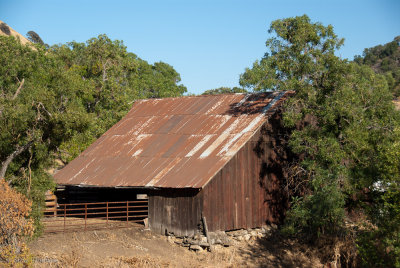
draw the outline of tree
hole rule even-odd
[[[163,62],[157,62],[152,65],[137,57],[134,53],[128,52],[122,41],[112,40],[105,35],[100,35],[96,38],[91,38],[85,43],[71,42],[65,45],[54,46],[49,49],[49,53],[56,57],[65,64],[65,68],[71,72],[79,75],[81,79],[92,85],[80,93],[79,98],[86,108],[86,112],[94,117],[90,126],[85,132],[76,132],[71,140],[65,142],[59,147],[63,161],[67,162],[75,157],[103,133],[122,118],[129,110],[133,102],[138,99],[147,98],[173,97],[180,96],[186,92],[186,87],[180,84],[181,79],[179,73],[175,71],[173,67]]]
[[[396,36],[393,41],[386,44],[364,49],[363,55],[361,56],[358,55],[354,57],[354,61],[359,64],[364,64],[369,66],[373,68],[375,72],[380,74],[384,74],[389,86],[390,91],[393,93],[394,97],[400,97],[400,36]]]
[[[36,43],[41,45],[45,45],[42,39],[41,38],[36,32],[32,31],[28,31],[27,34],[28,39],[33,43]]]
[[[11,36],[11,32],[10,29],[7,24],[6,25],[3,21],[1,24],[0,22],[0,30],[5,34],[9,36],[10,34]]]
[[[46,52],[42,46],[31,47],[23,45],[13,37],[0,36],[0,98],[0,180],[4,180],[34,201],[32,213],[37,224],[41,214],[41,207],[44,202],[44,192],[54,186],[50,176],[46,171],[53,163],[54,154],[60,145],[72,137],[73,133],[85,131],[89,125],[90,117],[86,112],[82,102],[80,96],[90,84],[82,79],[78,74],[65,70],[63,64],[56,58]]]
[[[208,90],[207,90],[201,94],[204,95],[211,95],[224,94],[241,93],[247,93],[247,91],[245,89],[237,87],[229,88],[231,87],[219,87],[219,88]]]
[[[294,183],[296,189],[302,189],[296,193],[286,220],[286,231],[305,235],[313,240],[323,235],[339,237],[346,230],[345,219],[349,220],[345,211],[352,208],[348,205],[355,202],[355,208],[360,210],[370,202],[380,205],[389,187],[397,194],[399,190],[398,173],[387,173],[386,169],[398,171],[399,155],[390,155],[392,145],[400,140],[396,132],[400,124],[399,116],[391,102],[392,97],[384,77],[376,74],[368,67],[349,62],[336,56],[335,51],[341,47],[344,42],[334,32],[332,26],[324,26],[319,23],[312,23],[308,17],[304,16],[273,21],[268,32],[276,34],[266,42],[268,49],[263,58],[256,62],[240,76],[240,85],[256,91],[279,90],[295,90],[297,94],[286,102],[283,115],[285,125],[293,129],[289,142],[290,150],[302,156],[292,169],[300,170],[291,178],[287,178],[289,183]],[[378,228],[382,227],[377,219],[376,214],[382,206],[377,205],[376,209],[363,211]],[[399,206],[394,199],[384,199],[395,207],[391,212],[399,214]],[[392,225],[392,233],[384,233],[387,237],[394,232],[398,235],[400,230],[397,225]],[[303,128],[294,128],[303,122]]]

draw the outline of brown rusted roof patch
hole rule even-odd
[[[142,187],[203,188],[213,177],[239,150],[265,122],[269,115],[291,92],[276,92],[272,93],[215,95],[159,99],[141,100],[136,102],[128,114],[119,122],[112,127],[79,156],[54,175],[56,183],[68,185],[78,185],[112,187]]]

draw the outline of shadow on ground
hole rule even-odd
[[[278,230],[274,230],[268,237],[259,238],[251,242],[248,247],[240,248],[238,249],[237,254],[243,259],[258,259],[258,267],[323,267],[318,258],[315,251],[306,245],[303,245],[296,241],[282,236]]]

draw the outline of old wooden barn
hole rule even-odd
[[[189,235],[195,233],[203,215],[205,217],[210,231],[258,227],[269,222],[274,222],[282,216],[281,205],[285,201],[280,192],[279,180],[282,175],[274,148],[280,139],[275,130],[273,120],[279,120],[277,111],[282,102],[294,92],[276,92],[272,93],[212,95],[175,98],[140,100],[135,102],[129,113],[96,141],[79,156],[54,175],[57,183],[70,189],[70,195],[80,192],[80,198],[86,200],[135,200],[138,194],[148,195],[149,226],[153,231],[163,233],[167,231],[179,235]]]

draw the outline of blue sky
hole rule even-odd
[[[256,1],[250,0],[237,1],[207,0],[175,0],[109,1],[69,0],[59,1],[55,0],[41,1],[0,0],[0,19],[23,35],[32,30],[38,33],[46,43],[51,45],[71,41],[83,42],[104,32],[112,39],[123,40],[129,51],[150,62],[163,61],[173,66],[181,75],[182,83],[187,86],[189,92],[198,94],[206,90],[223,86],[237,86],[240,74],[256,60],[261,58],[266,51],[265,42],[269,35],[267,31],[271,22],[276,19],[306,14],[314,21],[333,25],[336,33],[345,39],[345,45],[338,53],[341,57],[352,59],[354,55],[361,54],[364,48],[392,41],[395,36],[400,35],[400,0],[357,0],[337,1],[307,0]]]

